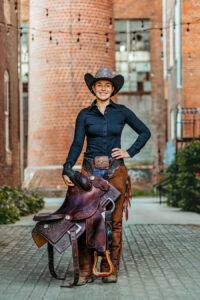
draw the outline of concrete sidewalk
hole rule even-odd
[[[129,218],[127,223],[124,219],[124,225],[139,224],[200,224],[200,214],[195,213],[191,212],[185,212],[178,208],[170,207],[165,203],[159,204],[159,198],[143,198],[138,197],[131,200],[131,206],[129,209]],[[45,198],[45,208],[40,212],[54,212],[62,203],[64,199],[62,198]],[[35,222],[32,221],[33,215],[29,215],[31,216],[22,217],[20,221],[17,222],[13,225],[30,225],[34,226]]]
[[[200,214],[183,212],[176,208],[170,208],[164,202],[160,205],[157,198],[135,198],[129,211],[129,221],[123,225],[123,251],[118,282],[114,284],[103,284],[100,278],[91,283],[83,286],[70,289],[60,288],[60,285],[69,282],[73,276],[73,270],[71,254],[71,248],[60,254],[55,252],[55,266],[60,275],[66,274],[66,279],[62,282],[51,277],[48,270],[47,246],[38,249],[31,238],[31,231],[35,223],[32,220],[32,216],[25,217],[14,225],[0,225],[0,300],[78,300],[130,300],[172,300],[176,299],[183,300],[200,300]],[[61,204],[63,199],[45,199],[46,203],[44,211],[54,212]]]

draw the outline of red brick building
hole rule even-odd
[[[9,1],[5,0],[0,2],[0,33],[1,37],[0,48],[0,126],[1,130],[0,141],[0,185],[6,184],[13,186],[20,186],[21,184],[23,170],[20,167],[20,144],[20,110],[19,91],[18,68],[18,29],[17,31],[18,23],[18,7]]]
[[[176,0],[173,1],[163,0],[163,18],[164,22],[163,26],[166,27],[163,38],[164,66],[165,98],[168,104],[168,116],[167,121],[168,135],[168,140],[165,155],[165,160],[167,164],[173,159],[175,151],[177,150],[192,138],[196,138],[200,136],[200,101],[199,97],[200,87],[199,83],[200,69],[200,55],[199,51],[200,41],[199,39],[200,25],[199,21],[200,5],[197,1],[185,1]]]
[[[94,98],[87,88],[83,78],[86,72],[95,73],[99,67],[108,67],[114,72],[123,74],[125,78],[125,85],[115,100],[128,106],[149,126],[152,132],[152,138],[143,151],[132,159],[127,160],[127,165],[138,178],[147,175],[138,175],[137,171],[142,169],[147,170],[152,163],[158,160],[158,149],[163,154],[165,146],[166,133],[165,128],[165,108],[163,78],[162,49],[162,42],[160,38],[160,28],[162,24],[162,8],[160,2],[154,1],[149,6],[149,1],[110,0],[102,1],[83,1],[71,1],[64,4],[60,1],[53,2],[36,0],[30,4],[29,33],[29,124],[28,139],[28,166],[25,173],[26,183],[50,189],[60,189],[63,185],[61,174],[62,167],[73,139],[75,120],[78,113],[83,107],[90,105]],[[123,130],[122,145],[125,149],[132,143],[136,136],[128,126]],[[79,168],[83,156],[83,152],[75,167]]]

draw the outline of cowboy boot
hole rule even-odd
[[[118,279],[119,266],[121,253],[122,247],[122,236],[121,232],[114,231],[112,234],[112,259],[114,267],[114,270],[111,275],[107,277],[103,277],[102,280],[105,283],[116,283]],[[105,258],[104,257],[102,258],[101,267],[102,271],[106,271],[110,268],[109,267]]]
[[[92,249],[88,249],[86,245],[86,234],[84,233],[78,240],[78,247],[79,265],[79,279],[77,284],[75,284],[79,286],[88,283],[90,283],[94,281],[94,278],[92,273],[93,259],[93,251]]]

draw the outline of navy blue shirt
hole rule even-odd
[[[100,112],[96,104],[96,100],[94,100],[90,106],[81,110],[77,116],[75,130],[74,139],[69,152],[65,163],[63,166],[69,165],[73,166],[81,153],[83,147],[85,136],[87,137],[87,145],[86,152],[84,152],[84,157],[93,158],[96,156],[105,155],[111,156],[112,150],[114,148],[121,148],[121,133],[126,123],[139,135],[136,140],[127,151],[131,157],[138,153],[150,137],[150,131],[142,121],[138,119],[136,115],[129,109],[125,105],[117,104],[110,100],[110,104],[106,106],[104,115]],[[65,173],[63,168],[63,174]]]

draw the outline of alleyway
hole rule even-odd
[[[167,299],[188,299],[200,299],[200,244],[199,240],[200,228],[200,215],[190,213],[180,212],[179,209],[169,208],[163,203],[160,207],[155,199],[135,199],[133,208],[130,212],[129,223],[124,224],[124,247],[118,283],[109,285],[103,284],[101,280],[97,279],[94,283],[71,289],[60,289],[61,282],[50,277],[48,270],[47,263],[46,246],[38,250],[31,237],[32,224],[30,218],[26,218],[15,225],[0,225],[0,300],[40,300],[85,299],[89,300],[104,299],[130,299],[143,300],[150,299],[154,300]],[[64,273],[67,268],[67,273],[66,282],[69,281],[73,273],[70,248],[62,255],[56,254],[56,264],[60,273]],[[158,215],[160,214],[164,221],[159,224]],[[134,223],[134,213],[139,213],[136,222]],[[196,225],[191,225],[192,217]],[[48,203],[48,207],[56,208]],[[164,220],[164,211],[167,217]],[[149,214],[149,217],[143,218]],[[148,223],[145,220],[152,221]],[[48,202],[52,204],[52,200]],[[179,225],[175,220],[179,221]],[[156,217],[156,222],[153,221]],[[141,217],[139,221],[139,214]]]

